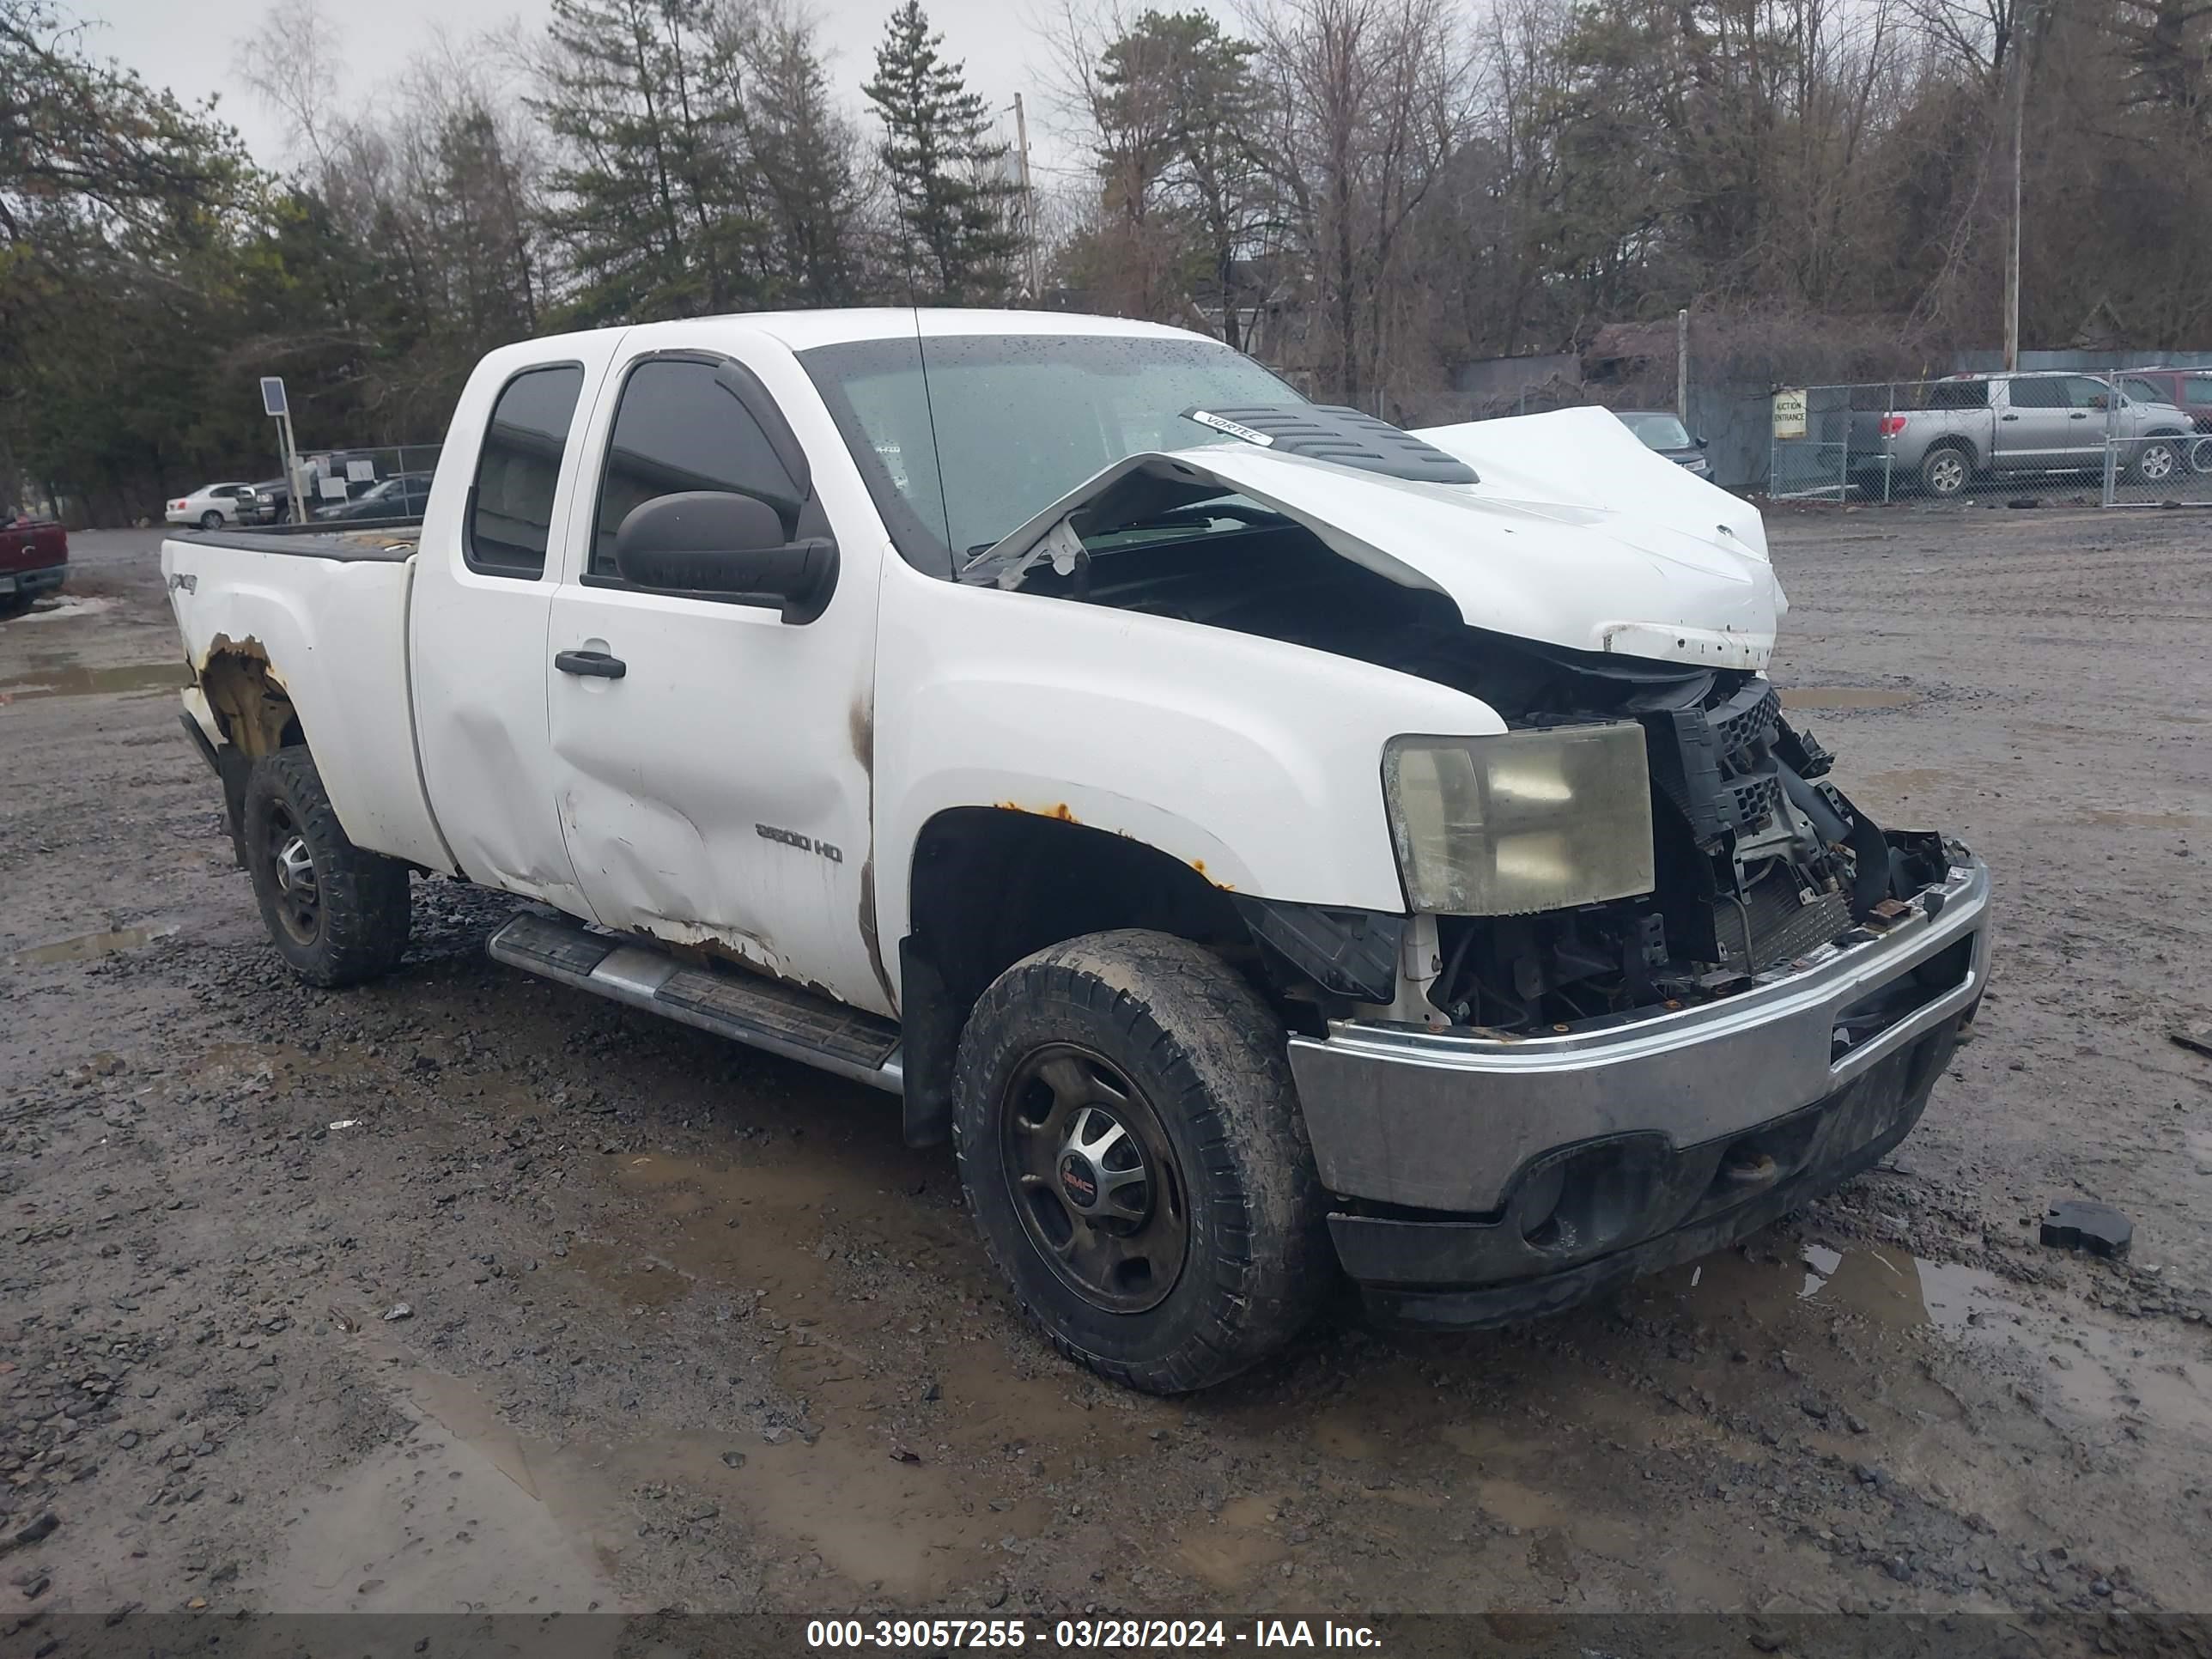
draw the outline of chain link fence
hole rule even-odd
[[[329,527],[372,528],[416,523],[421,520],[441,447],[434,445],[350,447],[340,449],[302,451],[299,459],[305,507],[295,502],[291,480],[282,476],[259,481],[240,501],[240,522],[255,526],[297,525],[304,528]]]
[[[2152,368],[1964,374],[1940,380],[1793,388],[1775,394],[1768,492],[1771,499],[1847,503],[1928,501],[1984,504],[2028,498],[2042,502],[2102,506],[2212,505],[2212,370]]]

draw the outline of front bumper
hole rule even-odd
[[[1911,1128],[1987,977],[1989,875],[1981,862],[1959,849],[1944,881],[1923,890],[1883,933],[1862,928],[1729,999],[1673,1012],[1589,1022],[1560,1033],[1522,1038],[1359,1021],[1337,1022],[1326,1039],[1293,1038],[1290,1056],[1322,1182],[1346,1200],[1330,1223],[1345,1268],[1383,1311],[1425,1322],[1480,1326],[1567,1305],[1619,1280],[1738,1238],[1872,1164]]]

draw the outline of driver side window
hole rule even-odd
[[[605,459],[596,508],[592,544],[585,580],[605,585],[622,585],[615,558],[616,536],[624,518],[640,504],[662,495],[695,490],[730,491],[763,501],[777,510],[787,538],[796,536],[796,517],[804,494],[785,469],[767,434],[712,362],[687,358],[653,358],[636,364],[623,386]]]

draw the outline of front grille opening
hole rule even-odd
[[[1844,1007],[1836,1020],[1832,1036],[1831,1064],[1837,1062],[1945,994],[1965,983],[1972,969],[1972,937],[1967,935],[1918,965],[1909,973]]]

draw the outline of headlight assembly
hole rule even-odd
[[[1384,787],[1399,866],[1413,910],[1446,915],[1502,915],[1553,910],[1650,892],[1655,884],[1650,790],[1643,727],[1625,721],[1463,739],[1401,736],[1385,749]]]

